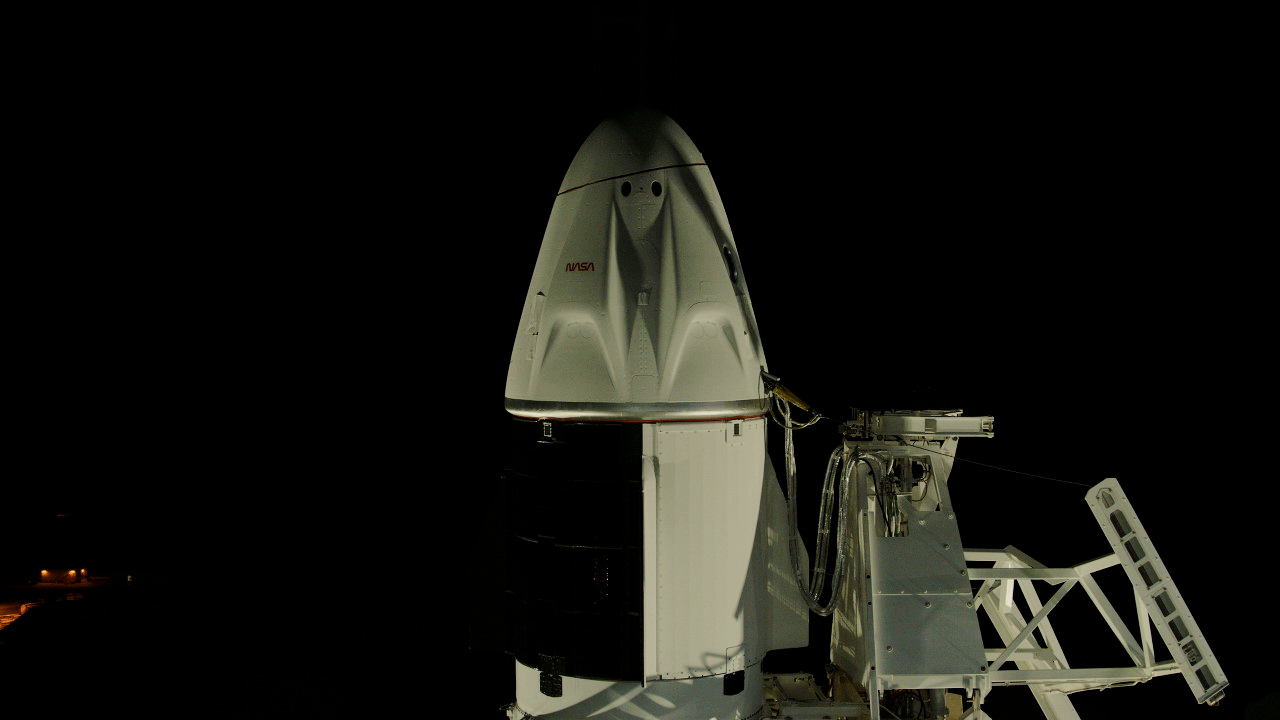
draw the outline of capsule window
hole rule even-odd
[[[632,184],[628,181],[624,181],[620,189],[621,194],[625,197],[627,197],[631,194],[632,190]]]
[[[656,181],[654,181],[651,186],[651,190],[652,194],[656,197],[662,195],[662,187],[660,183]]]
[[[730,275],[731,282],[736,283],[738,279],[738,270],[730,248],[727,245],[722,248],[723,256]]]

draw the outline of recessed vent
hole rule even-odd
[[[1111,523],[1118,535],[1123,538],[1133,532],[1123,512],[1118,509],[1110,514]]]
[[[1145,557],[1145,553],[1137,538],[1132,538],[1124,544],[1127,551],[1133,561],[1137,562]]]
[[[1196,672],[1197,678],[1206,690],[1212,687],[1217,682],[1208,666],[1200,668]]]
[[[1159,577],[1151,563],[1146,563],[1138,567],[1138,571],[1143,580],[1148,588],[1152,587],[1160,581]]]

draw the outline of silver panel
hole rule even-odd
[[[941,483],[942,511],[916,511],[908,502],[902,505],[908,517],[906,537],[872,538],[869,548],[874,625],[874,658],[881,688],[930,688],[965,687],[975,682],[974,676],[986,672],[986,660],[958,527],[945,486]]]
[[[952,513],[938,511],[910,512],[909,535],[903,537],[875,539],[873,551],[873,589],[878,594],[959,594],[969,597],[971,593],[964,554],[956,521]]]
[[[954,595],[904,595],[900,596],[878,596],[876,615],[877,670],[885,688],[897,687],[892,675],[932,675],[953,676],[972,675],[985,672],[986,662],[974,610],[965,597]],[[935,685],[906,685],[901,687],[955,687],[961,684],[948,680]]]
[[[761,398],[732,401],[700,402],[613,403],[593,402],[559,402],[526,400],[505,398],[505,409],[512,414],[520,417],[563,419],[653,421],[704,420],[757,417],[765,413],[768,408],[768,399]]]

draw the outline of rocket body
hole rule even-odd
[[[639,113],[604,122],[589,136],[572,163],[555,200],[515,337],[504,396],[512,420],[504,481],[508,505],[507,649],[516,657],[517,696],[512,718],[751,718],[765,715],[759,664],[769,649],[807,645],[807,609],[795,586],[786,541],[785,503],[766,453],[764,355],[738,254],[716,186],[700,152],[674,121],[657,113]]]

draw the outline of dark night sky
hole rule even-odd
[[[414,598],[393,603],[406,617],[466,580],[456,556],[483,505],[502,463],[493,440],[505,427],[501,396],[510,344],[554,194],[580,143],[609,112],[636,101],[662,109],[685,129],[708,161],[733,228],[772,372],[837,419],[851,406],[949,406],[998,417],[996,439],[961,443],[961,456],[1080,483],[1120,477],[1232,680],[1227,707],[1200,713],[1177,678],[1087,699],[1105,706],[1128,696],[1179,716],[1236,717],[1263,689],[1237,649],[1257,633],[1224,587],[1250,534],[1247,503],[1211,492],[1246,485],[1264,445],[1246,425],[1264,393],[1250,211],[1260,192],[1241,179],[1258,129],[1249,43],[1220,43],[1221,26],[1137,19],[1027,25],[1017,32],[886,26],[868,19],[736,19],[631,11],[587,17],[452,17],[408,33],[379,24],[286,19],[209,33],[178,22],[169,34],[103,35],[90,28],[56,32],[22,90],[28,164],[18,203],[31,218],[11,265],[20,290],[10,313],[20,416],[2,505],[8,534],[63,506],[114,530],[95,550],[109,562],[165,564],[191,558],[230,570],[288,564],[342,578],[344,598],[413,588]],[[1107,551],[1077,487],[959,465],[951,485],[969,546],[1014,545],[1047,562],[1079,563]],[[468,653],[493,707],[514,699],[504,657]],[[832,424],[800,434],[800,472],[818,470],[836,439]],[[414,643],[438,646],[437,634],[413,632]]]

